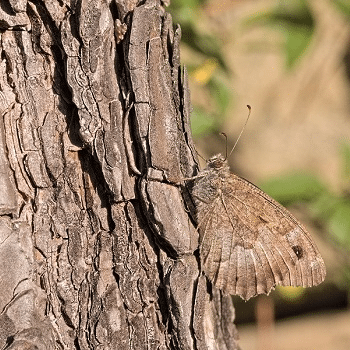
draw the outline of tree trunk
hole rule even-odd
[[[198,235],[194,223],[193,206],[186,188],[176,183],[197,173],[197,164],[189,124],[190,105],[186,70],[180,67],[179,48],[180,28],[173,29],[172,19],[159,0],[149,0],[137,5],[137,0],[102,1],[32,0],[2,0],[0,4],[1,51],[0,74],[0,139],[0,213],[0,349],[237,349],[233,303],[209,284],[201,271],[198,253]]]

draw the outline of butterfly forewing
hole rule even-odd
[[[210,158],[208,166],[202,173],[200,178],[196,180],[192,191],[196,204],[200,238],[200,252],[203,269],[206,274],[215,285],[226,293],[239,295],[246,300],[258,294],[267,293],[278,284],[286,286],[313,286],[322,282],[325,277],[325,265],[310,235],[288,211],[258,188],[249,182],[229,172],[228,165],[221,155]]]

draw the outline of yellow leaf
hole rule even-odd
[[[191,74],[192,76],[198,84],[203,85],[207,84],[207,83],[211,78],[215,71],[218,65],[218,61],[213,58],[209,58],[199,67]]]
[[[278,286],[276,289],[279,294],[282,298],[291,302],[295,301],[299,299],[304,295],[305,291],[303,287],[284,287]]]

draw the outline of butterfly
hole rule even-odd
[[[206,168],[199,172],[193,181],[192,195],[196,207],[200,244],[199,248],[202,268],[209,279],[226,294],[238,295],[245,300],[260,294],[268,294],[276,285],[309,287],[317,285],[324,280],[326,273],[325,264],[315,244],[310,235],[294,216],[281,205],[257,187],[248,181],[230,172],[228,161],[219,153],[208,160]]]

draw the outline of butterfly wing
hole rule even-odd
[[[199,215],[200,253],[203,268],[206,274],[218,288],[229,294],[239,295],[245,300],[262,293],[268,294],[276,285],[309,287],[319,284],[324,280],[326,272],[324,263],[315,244],[309,234],[295,218],[283,207],[258,188],[249,182],[231,173],[230,178],[222,185],[216,197],[209,203],[200,207]]]

